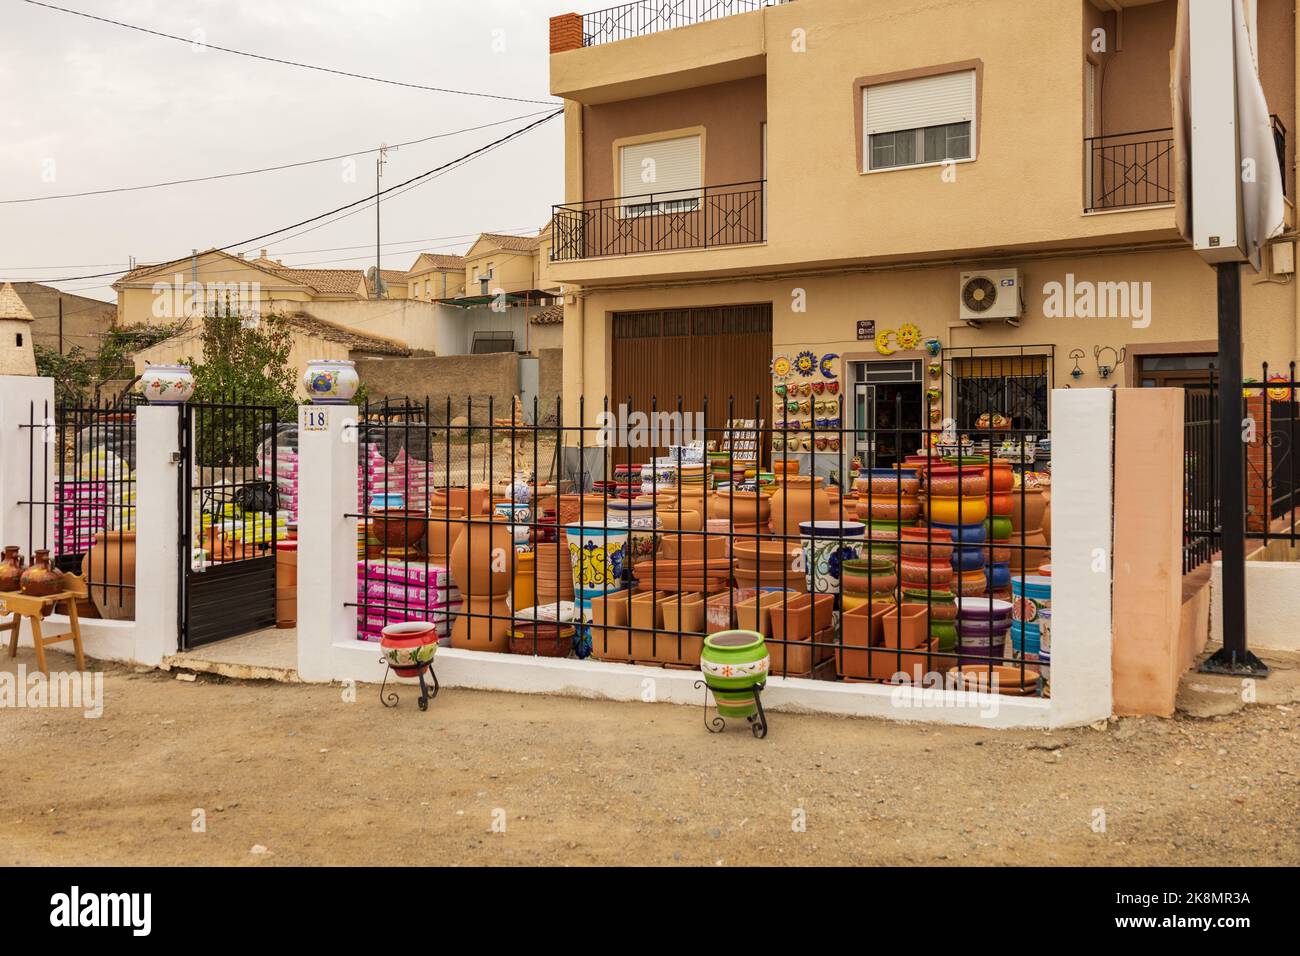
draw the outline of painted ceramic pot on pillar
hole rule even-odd
[[[714,697],[719,715],[725,718],[746,718],[756,715],[757,709],[753,695],[753,687],[766,681],[770,667],[770,660],[763,636],[755,631],[729,630],[710,635],[703,642],[700,665],[704,678]]]
[[[195,386],[191,369],[185,365],[160,365],[149,365],[141,375],[141,384],[142,392],[151,405],[181,405],[188,401],[193,394]]]
[[[304,387],[308,396],[314,404],[346,404],[350,402],[359,387],[359,377],[352,361],[340,359],[313,359],[308,361],[303,378]]]

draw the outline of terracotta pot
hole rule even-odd
[[[841,575],[844,591],[859,594],[884,594],[893,592],[898,586],[898,578],[894,562],[887,558],[877,556],[869,559],[852,559],[844,560],[841,565]]]
[[[939,559],[928,563],[923,560],[904,559],[900,564],[900,576],[905,587],[925,587],[935,589],[945,589],[952,583],[954,571],[949,559]]]
[[[1043,492],[1043,498],[1045,505],[1043,514],[1042,525],[1041,525],[1045,543],[1051,545],[1051,493],[1049,488]]]
[[[1050,549],[1043,530],[1039,529],[1021,534],[1017,532],[1011,539],[1010,562],[1010,570],[1015,573],[1025,570],[1033,570],[1050,560]]]
[[[860,519],[909,522],[917,520],[922,506],[917,499],[904,497],[901,501],[887,496],[869,498],[858,498],[857,515]]]
[[[464,513],[461,508],[445,506],[441,507],[430,506],[425,539],[425,550],[430,563],[445,566],[452,546],[462,533],[464,526]]]
[[[510,589],[513,546],[510,528],[505,522],[487,517],[473,517],[467,523],[465,529],[453,544],[449,557],[449,567],[455,584],[465,596],[484,596],[503,601]]]
[[[883,645],[888,648],[910,650],[926,644],[929,639],[928,612],[926,607],[915,605],[903,605],[887,610],[883,618]]]
[[[101,531],[95,537],[95,543],[87,552],[82,567],[90,597],[101,617],[111,620],[135,620],[135,531]]]
[[[771,526],[774,534],[778,536],[798,534],[800,524],[812,520],[830,520],[837,516],[837,506],[832,503],[830,495],[822,486],[823,478],[817,477],[787,475],[785,481],[771,499]]]
[[[23,560],[18,546],[6,546],[0,561],[0,592],[20,590],[23,567]]]
[[[1022,488],[1013,493],[1011,507],[1009,516],[1014,530],[1018,532],[1023,529],[1029,532],[1037,532],[1041,530],[1047,505],[1042,488]]]
[[[949,465],[936,465],[931,468],[927,477],[927,491],[929,495],[940,497],[975,497],[986,496],[988,492],[988,474],[986,468],[980,467]]]
[[[415,548],[423,541],[428,530],[427,515],[419,511],[403,509],[383,509],[370,513],[372,532],[384,550],[407,552]]]
[[[490,490],[486,488],[475,488],[451,487],[433,496],[430,501],[432,505],[444,507],[459,508],[463,514],[474,516],[485,515],[489,513],[491,497]]]
[[[928,561],[934,562],[949,561],[954,550],[951,534],[946,531],[924,527],[922,528],[904,528],[900,530],[901,543],[900,552],[902,557],[923,562]]]
[[[709,518],[726,519],[737,525],[766,525],[771,516],[771,500],[760,491],[722,491],[715,494],[709,503]]]

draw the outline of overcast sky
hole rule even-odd
[[[11,0],[0,0],[0,201],[211,175],[326,157],[499,121],[543,110],[545,106],[408,89],[264,62],[148,35]],[[548,101],[548,17],[576,8],[569,0],[53,0],[58,5],[187,38],[199,30],[210,44],[395,80]],[[242,240],[362,198],[374,190],[374,156],[355,158],[355,181],[347,182],[342,161],[233,179],[111,195],[0,205],[0,279],[39,281],[123,268],[131,255],[144,264]],[[382,204],[384,268],[407,269],[421,249],[460,253],[478,231],[537,231],[563,196],[562,117],[475,161]],[[289,264],[364,269],[374,262],[375,220],[373,208],[306,233],[252,244]],[[498,138],[528,119],[391,151],[383,182],[391,186]],[[63,289],[112,300],[111,278],[61,283]]]

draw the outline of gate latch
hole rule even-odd
[[[173,451],[170,455],[170,463],[177,465],[183,463],[184,457],[182,453],[178,451]]]

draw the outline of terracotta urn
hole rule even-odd
[[[435,507],[430,506],[425,539],[425,550],[431,564],[446,566],[451,548],[462,533],[464,526],[464,513],[461,508],[445,506]]]
[[[136,531],[105,531],[95,534],[94,542],[84,561],[83,570],[91,600],[102,617],[111,620],[134,620],[136,597]]]
[[[0,592],[20,590],[23,567],[23,559],[17,546],[6,546],[0,560]]]
[[[32,564],[23,572],[20,580],[22,593],[32,596],[44,596],[57,593],[62,589],[62,573],[51,564],[48,549],[40,549],[33,554]],[[42,612],[42,616],[49,615],[51,608],[47,607]]]
[[[470,518],[463,531],[455,541],[449,554],[449,569],[455,584],[465,596],[485,596],[502,600],[508,595],[511,585],[513,544],[509,525],[504,521],[480,516]]]
[[[1041,526],[1045,542],[1050,545],[1051,543],[1051,493],[1049,489],[1043,491],[1043,499],[1045,504]]]
[[[812,520],[830,520],[837,517],[837,505],[832,504],[830,496],[822,486],[824,480],[820,477],[792,475],[787,474],[784,482],[771,499],[771,527],[775,535],[797,534],[800,524]]]

